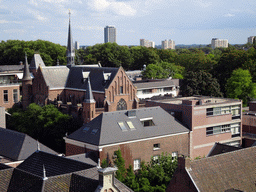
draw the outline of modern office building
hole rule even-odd
[[[248,38],[248,43],[253,44],[253,39],[254,41],[255,36],[251,36],[249,37]]]
[[[77,51],[80,47],[79,42],[77,41],[75,41],[75,48]]]
[[[176,98],[161,100],[148,100],[146,103],[146,107],[160,106],[161,107],[170,113],[176,118],[190,129],[190,157],[193,158],[200,156],[202,157],[207,155],[215,143],[216,142],[234,146],[240,146],[242,139],[242,129],[241,125],[242,119],[242,115],[241,111],[242,107],[242,101],[233,99],[225,98],[216,98],[204,96],[194,96],[192,97],[186,97]]]
[[[175,42],[172,40],[167,41],[169,40],[164,40],[166,41],[162,41],[162,49],[175,49]]]
[[[228,46],[228,40],[227,39],[223,39],[213,38],[211,41],[211,45],[212,49],[219,48],[217,47],[222,47],[227,48]]]
[[[155,42],[149,40],[141,39],[140,40],[140,46],[149,47],[155,48]]]
[[[111,42],[113,43],[114,41],[116,44],[116,28],[113,26],[106,26],[104,29],[104,43]]]

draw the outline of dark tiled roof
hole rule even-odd
[[[43,191],[46,192],[53,192],[57,191],[64,192],[66,191],[69,192],[70,185],[72,174],[73,173],[69,173],[69,174],[54,176],[55,177],[50,177],[46,180],[44,182]]]
[[[11,180],[12,176],[12,175],[14,168],[10,168],[2,169],[2,171],[0,167],[0,191],[3,192],[7,192],[8,190],[9,184]],[[1,167],[1,163],[0,165]]]
[[[74,160],[61,157],[40,151],[34,153],[24,161],[24,162],[17,166],[17,168],[38,176],[43,177],[43,165],[44,165],[46,172],[46,176],[49,177],[54,176],[71,173],[74,172],[87,169],[92,167],[94,166],[90,165],[77,161]]]
[[[13,160],[24,160],[37,150],[38,142],[26,134],[11,130],[2,128],[0,128],[0,155],[9,158]],[[58,153],[54,151],[42,144],[40,144],[40,150],[54,154]]]
[[[0,163],[0,170],[2,170],[6,169],[11,168],[10,166]]]
[[[89,152],[85,153],[76,155],[68,156],[65,158],[76,160],[90,165],[97,166],[98,159],[94,152]]]
[[[188,132],[188,129],[178,122],[173,116],[169,115],[166,111],[159,107],[152,107],[150,108],[144,108],[133,110],[136,114],[136,116],[129,118],[126,110],[113,112],[107,112],[103,113],[94,119],[90,122],[86,124],[76,131],[68,136],[69,139],[77,140],[83,142],[99,146],[103,145],[135,140],[155,137],[158,136],[169,135],[179,133],[183,133]],[[155,126],[144,127],[139,120],[145,118],[153,118],[153,122],[155,123]],[[123,122],[128,131],[122,131],[118,123],[118,122]],[[127,121],[131,121],[135,129],[131,130],[128,126]],[[97,130],[96,134],[92,134],[93,130]],[[87,131],[83,130],[87,128]]]
[[[34,54],[34,55],[31,61],[30,65],[30,69],[38,69],[39,65],[42,67],[45,67],[45,65],[40,55],[41,54]]]
[[[42,67],[42,73],[47,85],[48,85],[50,89],[55,88],[60,88],[64,89],[68,76],[69,72],[69,68],[68,68],[65,66],[55,66],[51,67]]]
[[[96,67],[88,67],[85,65],[81,65],[83,66],[75,66],[71,67],[66,86],[66,88],[69,88],[82,89],[86,90],[87,84],[88,83],[84,83],[83,78],[83,72],[90,72],[89,76],[91,84],[92,91],[99,91],[104,92],[106,88],[107,88],[114,78],[119,68]],[[103,73],[111,73],[110,79],[109,80],[105,82],[104,79]]]
[[[256,155],[256,147],[252,147],[243,149],[214,156],[205,158],[191,162],[191,169],[188,169],[188,171],[200,191],[223,191],[228,190],[233,188],[238,190],[247,191],[256,191],[255,181]]]
[[[169,80],[161,80],[157,81],[143,82],[139,82],[141,81],[134,82],[134,84],[137,88],[139,90],[141,89],[160,88],[174,86],[180,86],[179,83],[179,79],[173,79]]]
[[[228,145],[219,143],[215,143],[211,150],[207,156],[208,157],[224,153],[233,151],[238,150],[243,148]]]
[[[24,65],[0,65],[0,72],[9,71],[9,72],[14,71],[23,71]]]

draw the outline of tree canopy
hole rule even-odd
[[[244,70],[239,68],[239,69],[233,71],[230,78],[227,81],[226,87],[227,95],[230,98],[238,99],[242,99],[244,105],[247,105],[249,99],[254,98],[256,98],[256,83],[254,83],[252,82],[252,78],[250,73],[249,70]]]
[[[59,152],[65,152],[65,143],[63,139],[66,133],[71,133],[76,130],[79,126],[73,119],[72,117],[66,114],[61,113],[54,105],[47,105],[42,107],[34,103],[33,103],[28,106],[27,110],[24,111],[19,108],[12,108],[8,111],[11,115],[7,120],[7,128],[21,132],[25,133],[49,147]]]

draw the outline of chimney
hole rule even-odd
[[[98,170],[99,176],[99,184],[96,190],[94,191],[97,192],[104,192],[105,190],[112,189],[113,191],[117,191],[116,187],[114,185],[114,175],[115,173],[118,169],[114,167],[106,167],[108,168],[100,169]]]

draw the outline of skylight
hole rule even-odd
[[[127,121],[127,123],[130,129],[135,129],[135,128],[132,122],[131,121]]]
[[[94,134],[96,134],[98,130],[99,129],[93,129],[91,133]]]
[[[125,125],[124,126],[124,122],[118,122],[118,124],[120,127],[122,131],[127,131],[127,129]]]
[[[155,126],[155,122],[154,124],[153,119],[151,116],[150,118],[146,118],[140,119],[141,122],[144,127],[151,126]]]
[[[83,132],[87,132],[90,128],[91,127],[85,127],[84,129],[83,127]]]

